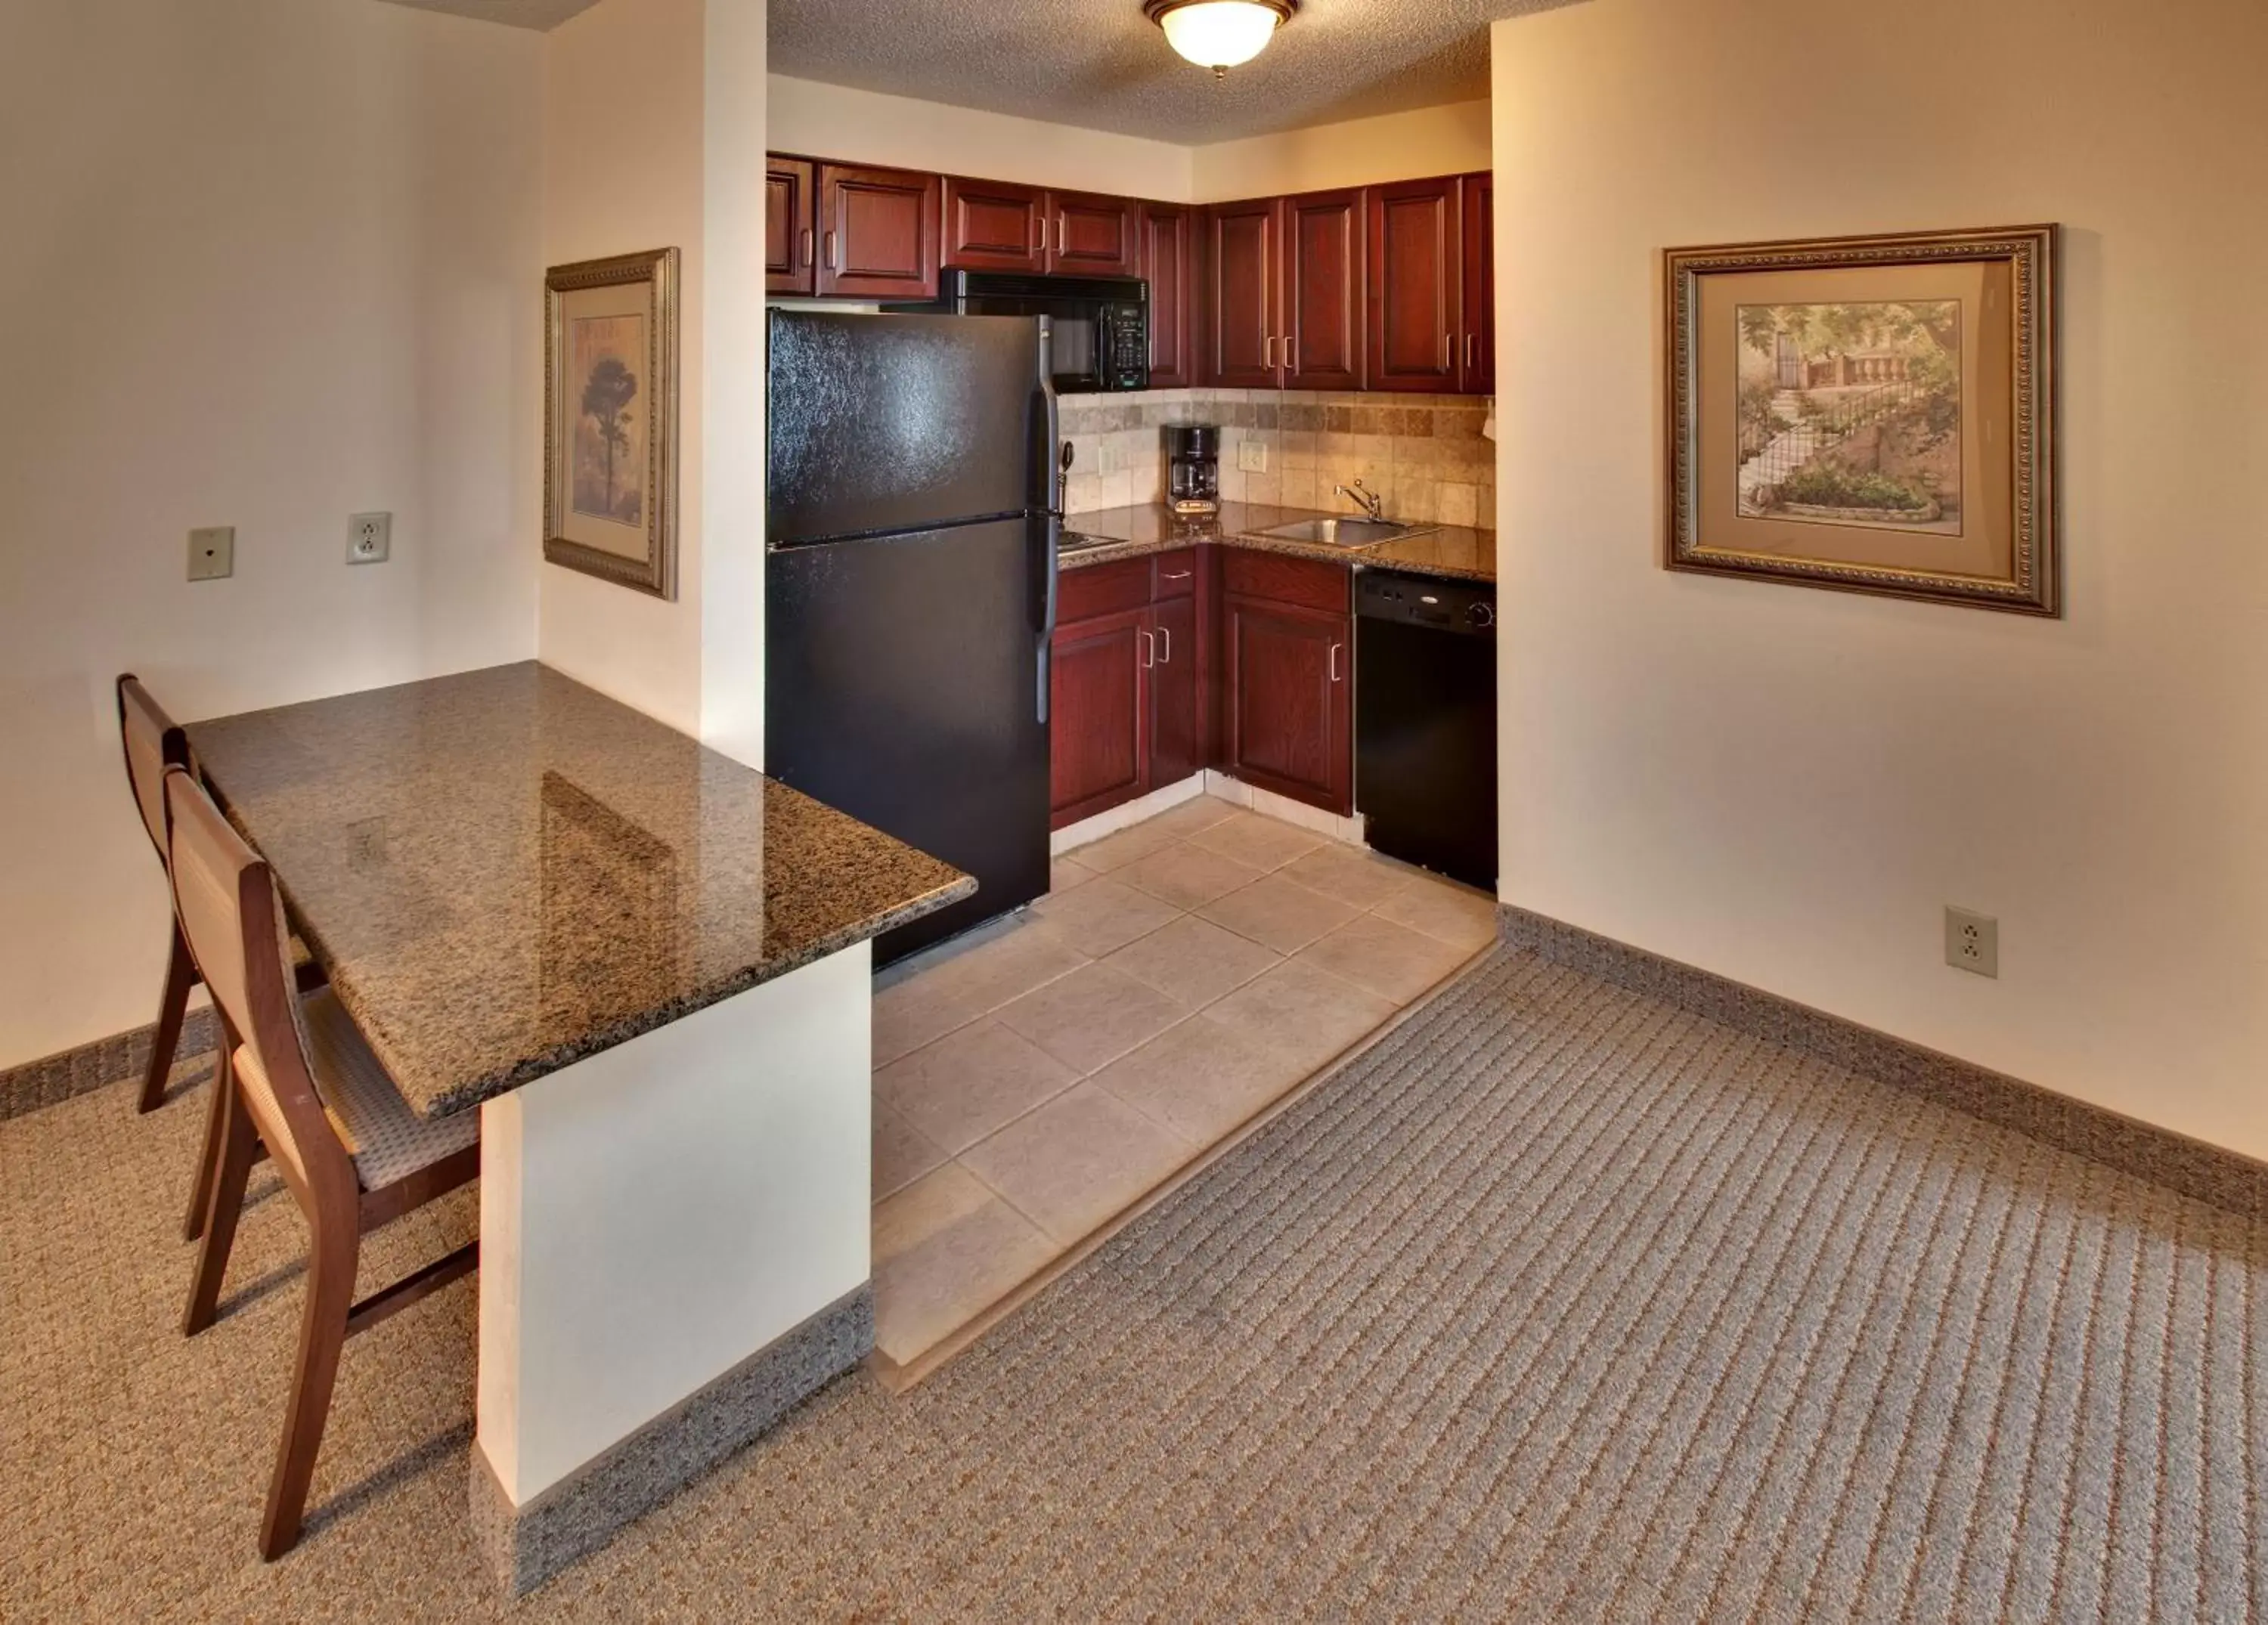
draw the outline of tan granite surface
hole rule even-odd
[[[232,820],[273,865],[314,957],[410,1106],[427,1118],[462,1109],[971,893],[976,880],[533,661],[189,724],[190,744]]]
[[[1357,550],[1261,535],[1267,529],[1315,518],[1341,517],[1309,509],[1224,502],[1218,515],[1184,519],[1163,504],[1139,505],[1072,515],[1064,524],[1066,535],[1110,538],[1107,546],[1064,548],[1058,560],[1065,570],[1195,545],[1215,544],[1321,559],[1362,568],[1387,568],[1452,578],[1493,582],[1495,578],[1495,532],[1447,525],[1407,540]]]

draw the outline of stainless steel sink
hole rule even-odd
[[[1352,549],[1373,547],[1438,531],[1440,526],[1410,525],[1366,518],[1333,517],[1300,521],[1261,531],[1263,536]]]

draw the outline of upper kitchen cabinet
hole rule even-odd
[[[1282,224],[1284,252],[1279,363],[1282,386],[1293,389],[1352,390],[1362,387],[1365,359],[1365,224],[1362,191],[1348,189],[1295,195],[1284,200]]]
[[[1015,184],[947,176],[943,182],[945,224],[944,263],[950,268],[1023,273],[1130,277],[1138,274],[1138,203],[1132,199],[1101,195],[1049,191]]]
[[[1038,274],[1044,271],[1050,237],[1047,195],[1042,188],[947,176],[942,182],[945,224],[944,263],[950,268]]]
[[[1495,366],[1492,172],[1481,172],[1461,178],[1462,335],[1461,345],[1460,387],[1464,393],[1493,394],[1495,387]]]
[[[1281,205],[1277,199],[1211,205],[1205,212],[1203,248],[1205,311],[1200,357],[1205,383],[1231,387],[1277,387],[1281,384],[1278,330]]]
[[[813,290],[823,297],[915,301],[934,298],[939,291],[941,200],[940,177],[900,170],[820,163],[815,169],[819,257]]]
[[[1145,202],[1139,205],[1137,226],[1139,256],[1136,273],[1150,283],[1151,387],[1180,388],[1197,382],[1197,306],[1194,297],[1196,212],[1186,206]]]
[[[766,201],[767,293],[812,295],[815,290],[816,251],[814,192],[814,165],[810,160],[770,155],[768,159]]]
[[[1130,277],[1138,274],[1138,203],[1129,197],[1051,191],[1046,195],[1049,227],[1048,270],[1057,275]]]
[[[1464,334],[1461,309],[1465,268],[1462,260],[1460,184],[1455,177],[1447,177],[1373,187],[1368,190],[1369,281],[1368,386],[1376,390],[1454,393],[1459,389]]]

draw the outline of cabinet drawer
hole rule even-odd
[[[1194,548],[1186,548],[1154,555],[1151,562],[1153,567],[1152,601],[1194,596],[1199,555]]]
[[[1057,618],[1058,626],[1101,614],[1146,607],[1151,598],[1151,558],[1144,557],[1117,561],[1062,571],[1058,577]]]
[[[1351,572],[1343,565],[1232,547],[1224,553],[1222,588],[1229,593],[1341,614],[1349,612]]]

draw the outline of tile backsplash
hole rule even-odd
[[[1064,396],[1059,426],[1074,450],[1064,504],[1070,514],[1163,501],[1167,482],[1161,425],[1208,422],[1220,426],[1219,482],[1222,499],[1352,512],[1352,504],[1332,490],[1360,476],[1366,488],[1382,496],[1388,518],[1495,528],[1495,445],[1480,432],[1491,403],[1474,396],[1196,389]],[[1240,467],[1243,445],[1255,441],[1265,449],[1265,472]]]

